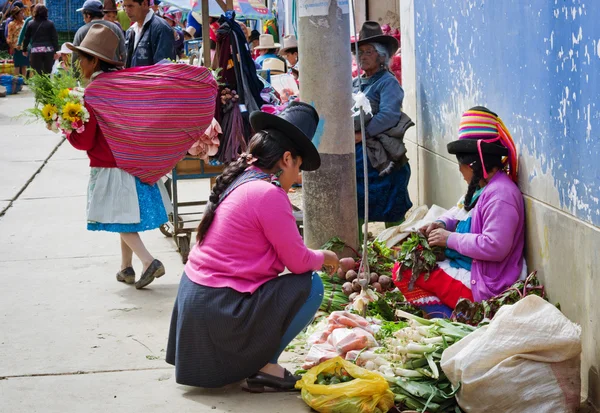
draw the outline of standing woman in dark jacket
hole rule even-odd
[[[58,59],[57,51],[59,50],[57,32],[53,22],[48,19],[48,9],[43,5],[39,4],[35,6],[34,19],[27,27],[23,44],[24,54],[26,57],[29,50],[31,67],[37,72],[41,74],[50,74],[53,66],[54,60]],[[30,51],[28,48],[31,45]]]

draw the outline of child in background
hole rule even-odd
[[[69,71],[71,67],[71,63],[72,51],[63,44],[59,52],[57,53],[59,57],[55,62],[52,71],[52,76],[62,72]]]

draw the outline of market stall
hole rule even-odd
[[[473,412],[508,411],[531,412],[547,411],[576,412],[579,406],[579,358],[581,350],[580,328],[565,317],[557,307],[548,302],[544,289],[534,273],[497,296],[479,303],[463,300],[450,318],[434,317],[407,303],[400,291],[381,287],[378,281],[398,265],[411,265],[416,256],[402,255],[403,245],[410,245],[411,234],[396,246],[387,249],[384,242],[374,240],[368,244],[367,256],[372,268],[379,273],[369,274],[369,284],[360,285],[355,282],[361,255],[354,251],[357,260],[346,258],[341,261],[341,269],[333,276],[321,272],[325,288],[324,301],[317,319],[293,345],[305,351],[304,363],[297,373],[303,375],[296,387],[301,390],[303,400],[316,411],[373,412],[401,411],[412,412]],[[333,239],[323,247],[341,252],[346,246],[340,239]],[[419,268],[417,276],[425,276],[427,268]],[[432,251],[418,252],[420,257]],[[381,284],[388,286],[385,278]]]

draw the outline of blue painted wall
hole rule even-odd
[[[596,226],[600,226],[600,0],[430,0],[415,2],[417,96],[420,113],[422,145],[441,154],[447,142],[454,139],[461,112],[476,104],[484,104],[501,116],[524,154],[521,186],[524,192],[556,206]],[[542,183],[549,188],[539,190]]]

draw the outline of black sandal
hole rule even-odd
[[[141,289],[153,282],[155,278],[159,278],[165,274],[165,269],[162,263],[155,259],[151,264],[144,272],[140,278],[135,284],[136,289]]]
[[[301,379],[299,376],[295,376],[285,368],[284,373],[284,377],[282,378],[265,373],[259,371],[255,374],[247,378],[245,384],[242,385],[243,390],[254,393],[272,392],[295,391],[295,385],[297,381]]]

